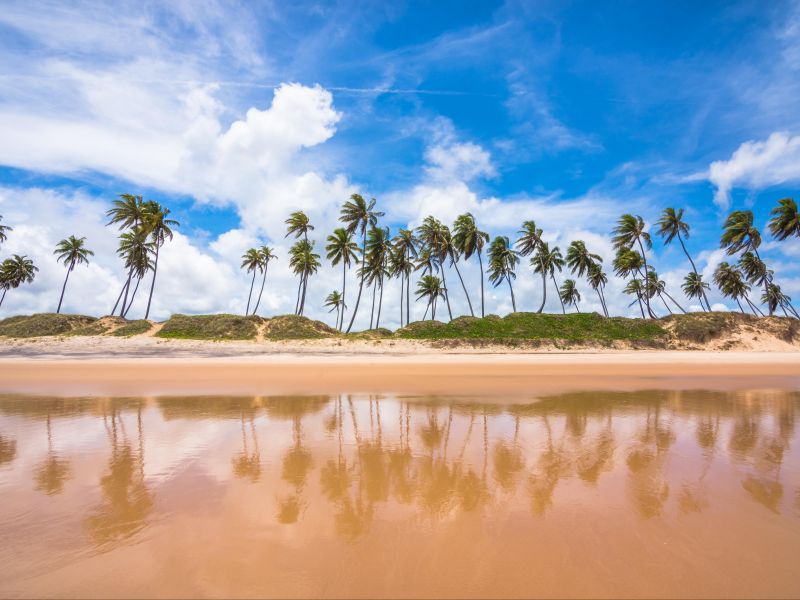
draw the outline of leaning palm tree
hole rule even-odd
[[[577,288],[575,280],[571,279],[566,279],[563,283],[559,291],[560,298],[563,303],[568,306],[573,305],[576,309],[579,314],[580,312],[578,303],[581,299],[581,296]]]
[[[648,271],[648,266],[646,256],[646,249],[652,248],[652,243],[650,235],[641,216],[636,216],[629,214],[623,214],[618,221],[617,225],[613,231],[615,235],[612,239],[615,249],[626,248],[631,249],[634,245],[638,245],[640,249],[643,269],[640,269],[640,275],[644,280]],[[650,306],[648,295],[645,293],[645,303],[649,313],[653,316]]]
[[[57,310],[57,314],[60,312],[69,276],[77,264],[89,264],[89,256],[94,256],[94,252],[85,247],[85,237],[77,238],[73,235],[68,238],[64,239],[59,242],[54,252],[57,256],[57,261],[62,262],[67,269],[67,272],[60,297]]]
[[[435,314],[437,299],[445,297],[445,291],[441,279],[433,275],[423,275],[417,285],[416,296],[418,300],[423,298],[427,299],[426,315],[429,309],[431,313],[431,320],[435,320]]]
[[[644,287],[639,279],[636,278],[632,278],[623,290],[624,293],[635,296],[635,300],[630,304],[638,303],[643,320],[645,317],[643,302],[643,297],[645,293]]]
[[[458,247],[455,243],[449,227],[442,225],[442,231],[441,250],[450,261],[450,265],[454,268],[460,281],[464,293],[467,301],[471,316],[475,316],[470,297],[459,269],[458,262],[461,257],[461,253]]]
[[[670,300],[682,313],[686,314],[686,311],[682,307],[666,290],[666,285],[664,281],[659,278],[658,274],[653,267],[650,267],[647,280],[646,285],[650,298],[657,296],[659,297],[669,313],[672,314],[673,312],[667,303],[664,297]]]
[[[608,310],[604,295],[604,287],[608,282],[608,278],[599,263],[592,263],[589,268],[587,274],[587,280],[592,288],[596,291],[600,300],[605,316],[609,316]]]
[[[141,225],[140,225],[120,235],[120,239],[117,254],[124,259],[124,264],[128,271],[128,278],[118,298],[117,303],[121,300],[120,316],[125,317],[132,305],[142,279],[151,268],[150,256],[153,251],[153,244],[149,238],[149,232]],[[136,275],[136,288],[131,292],[130,286]]]
[[[32,283],[38,270],[31,259],[24,255],[13,254],[11,258],[5,260],[0,266],[0,286],[3,290],[3,294],[0,298],[0,305],[1,307],[8,290],[17,288],[24,283]]]
[[[645,287],[642,280],[638,279],[637,275],[641,274],[644,262],[641,254],[637,251],[625,246],[622,246],[618,248],[612,264],[614,271],[616,275],[625,278],[630,277],[634,283],[630,285],[630,289],[635,291],[637,298],[640,302],[644,301],[649,316],[656,319],[656,316],[649,305],[648,294],[644,293]],[[642,317],[646,319],[641,302],[639,307],[642,311]]]
[[[423,251],[427,253],[429,259],[435,262],[438,268],[441,272],[446,304],[450,321],[453,318],[451,306],[449,300],[449,289],[446,280],[446,273],[444,263],[447,257],[447,244],[446,240],[449,236],[449,231],[442,223],[432,216],[427,216],[417,230],[418,237],[423,247]]]
[[[726,262],[721,262],[717,267],[714,273],[713,278],[714,282],[720,290],[723,296],[733,299],[739,307],[740,310],[744,315],[745,311],[740,301],[742,297],[756,316],[758,314],[756,308],[748,298],[748,293],[750,290],[750,286],[746,281],[741,272],[736,266],[733,266]]]
[[[759,231],[753,224],[754,217],[752,211],[744,211],[738,210],[730,213],[724,224],[724,230],[720,240],[720,247],[725,249],[728,256],[733,255],[739,252],[751,252],[761,261],[758,249],[761,244],[761,236]],[[763,282],[764,290],[767,293],[767,286],[769,282],[766,278]]]
[[[173,236],[172,228],[179,227],[180,223],[176,220],[169,218],[170,210],[153,201],[147,201],[145,204],[144,227],[148,230],[154,247],[154,255],[153,274],[144,320],[148,319],[151,305],[158,268],[159,254],[160,247],[164,244],[167,239],[172,240]]]
[[[591,274],[594,268],[598,266],[602,261],[602,257],[597,254],[589,252],[585,244],[582,240],[575,240],[568,245],[566,256],[566,263],[569,267],[572,273],[580,277]],[[599,297],[601,295],[598,287],[592,286],[597,292]],[[601,304],[605,312],[605,306],[601,296]]]
[[[703,299],[706,299],[706,290],[710,289],[709,284],[704,282],[701,275],[694,271],[687,274],[681,287],[684,293],[688,298],[692,299],[696,298],[700,303],[701,307],[706,308],[703,304]],[[711,310],[710,305],[707,305],[707,310]]]
[[[378,218],[384,216],[383,212],[375,211],[376,199],[372,198],[368,203],[360,194],[353,194],[349,200],[343,205],[339,220],[345,224],[345,228],[348,233],[353,234],[359,231],[362,237],[362,257],[366,252],[367,230],[377,226]],[[357,314],[363,289],[364,275],[362,270],[356,304],[346,332],[350,332]]]
[[[7,232],[14,230],[11,226],[2,225],[2,215],[0,215],[0,244],[4,243],[7,239]]]
[[[336,323],[338,329],[339,323],[339,316],[344,307],[344,300],[342,294],[340,294],[338,290],[335,290],[326,297],[325,303],[325,307],[329,308],[329,312],[336,311]]]
[[[365,275],[367,282],[373,289],[372,306],[370,320],[370,329],[372,329],[375,311],[376,292],[379,292],[377,319],[375,327],[379,327],[383,293],[383,281],[388,274],[388,266],[391,250],[390,232],[388,227],[384,228],[375,227],[370,230],[366,248],[367,252],[363,267],[367,270]]]
[[[342,310],[338,313],[340,322],[336,324],[337,329],[341,330],[343,326],[346,292],[346,285],[347,271],[352,263],[359,263],[359,251],[358,245],[353,239],[353,235],[343,228],[336,228],[331,235],[327,236],[326,255],[332,266],[337,266],[340,262],[342,265]]]
[[[700,277],[695,264],[684,243],[684,238],[688,238],[690,233],[690,227],[683,219],[684,209],[675,209],[670,207],[664,210],[660,218],[656,223],[658,227],[657,232],[660,237],[662,237],[665,245],[669,245],[677,237],[683,251],[690,263],[695,277],[693,280]],[[701,285],[697,290],[701,291],[700,303],[702,307],[705,299],[705,304],[704,309],[711,310],[705,293],[705,289]]]
[[[773,278],[774,272],[767,268],[766,264],[753,252],[745,252],[738,261],[738,265],[745,277],[751,285],[764,287],[771,283]]]
[[[479,261],[481,290],[481,316],[485,317],[484,286],[484,274],[482,260],[482,252],[485,245],[489,240],[489,235],[478,228],[472,213],[465,213],[456,218],[453,228],[453,244],[460,254],[467,260],[475,253]]]
[[[120,231],[127,230],[135,231],[141,229],[146,212],[145,203],[140,195],[121,194],[118,199],[114,200],[111,208],[105,214],[110,218],[106,226],[117,225]],[[132,279],[134,274],[134,261],[126,261],[126,266],[128,270],[125,283],[111,312],[112,316],[116,311],[117,307],[122,299],[122,306],[120,314],[124,313]],[[126,243],[121,239],[120,244]]]
[[[547,242],[540,241],[533,257],[531,258],[530,263],[536,273],[542,275],[543,293],[542,301],[537,313],[541,313],[545,306],[546,301],[547,277],[551,278],[557,295],[561,304],[563,313],[565,314],[565,308],[559,294],[559,286],[555,277],[556,270],[561,272],[565,264],[562,254],[558,246],[554,246],[552,250]]]
[[[772,217],[769,222],[769,228],[771,232],[778,240],[782,241],[792,236],[800,237],[800,217],[797,204],[793,198],[784,198],[778,201],[778,206],[772,209],[770,213]]]
[[[404,268],[397,271],[405,274],[406,314],[406,323],[410,323],[410,274],[414,267],[413,260],[417,257],[418,253],[417,248],[419,241],[412,229],[405,229],[401,228],[393,241],[394,247],[396,251],[403,254],[404,258],[403,262]]]
[[[780,287],[774,283],[770,283],[767,288],[767,292],[763,293],[761,299],[763,303],[768,305],[770,312],[774,312],[779,308],[781,308],[785,316],[790,317],[789,313],[787,311],[787,307],[795,318],[800,318],[800,316],[791,304],[791,297],[783,293]]]
[[[310,224],[309,217],[302,211],[293,211],[285,222],[287,229],[286,237],[293,235],[295,239],[302,238],[307,241],[309,232],[314,230],[314,226]],[[301,300],[301,295],[305,294],[306,281],[302,280],[299,287],[296,301],[295,314],[299,314],[299,308]]]
[[[515,268],[519,261],[519,255],[517,251],[512,248],[508,236],[497,236],[491,243],[488,251],[489,261],[489,272],[488,279],[496,287],[504,281],[508,283],[512,304],[512,310],[516,313],[516,306],[512,283],[512,279],[516,278]]]
[[[289,264],[295,274],[301,277],[299,286],[302,290],[300,301],[297,313],[299,315],[303,314],[306,295],[306,291],[308,279],[312,274],[316,273],[321,265],[319,255],[313,252],[314,248],[314,242],[306,239],[302,239],[295,243],[290,250],[290,260]]]
[[[272,260],[276,260],[278,257],[274,254],[273,249],[263,244],[259,249],[259,252],[261,264],[261,268],[263,272],[262,282],[256,304],[252,314],[257,314],[263,294],[269,264]]]
[[[255,280],[257,273],[261,271],[263,267],[260,250],[250,247],[242,257],[242,262],[240,268],[245,269],[247,273],[253,272],[245,314],[250,315],[250,307]]]

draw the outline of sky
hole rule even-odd
[[[375,198],[390,228],[417,226],[428,213],[447,223],[468,210],[489,234],[515,236],[523,220],[536,220],[548,241],[565,249],[571,240],[583,239],[611,271],[611,230],[621,212],[640,214],[651,227],[665,207],[684,208],[692,231],[686,245],[707,281],[724,255],[718,248],[721,224],[730,209],[752,209],[765,240],[762,253],[783,290],[800,301],[800,241],[775,242],[765,230],[770,210],[783,196],[795,197],[800,175],[800,2],[226,2],[217,0],[85,2],[5,1],[0,12],[0,216],[14,229],[0,249],[0,259],[14,253],[30,255],[40,269],[34,284],[8,292],[0,316],[55,310],[66,270],[52,256],[57,241],[70,235],[84,237],[96,256],[72,274],[64,303],[65,311],[102,315],[110,312],[126,275],[116,252],[118,230],[107,226],[105,212],[120,193],[140,194],[168,206],[182,226],[161,252],[152,316],[161,319],[173,313],[245,312],[250,279],[238,266],[247,248],[268,243],[279,258],[271,265],[261,312],[265,315],[292,313],[297,282],[288,267],[284,220],[294,209],[308,212],[320,254],[344,203],[353,192]],[[656,235],[649,259],[684,308],[701,309],[683,296],[679,285],[690,267],[679,246],[664,246]],[[326,264],[308,283],[307,315],[334,323],[322,301],[341,284],[341,271]],[[514,282],[519,310],[536,310],[541,300],[541,282],[524,260]],[[636,315],[621,281],[612,277],[605,295],[614,314]],[[382,325],[399,324],[399,281],[386,284]],[[487,285],[486,311],[503,315],[512,309],[507,288]],[[478,264],[473,260],[459,265],[474,303],[479,295]],[[578,280],[582,311],[601,311],[599,301],[585,281]],[[462,291],[451,284],[453,313],[468,313]],[[717,310],[732,307],[715,290],[709,298]],[[147,299],[141,295],[128,316],[142,317]],[[551,289],[546,310],[561,311]],[[363,309],[355,327],[367,326],[369,313]],[[421,318],[425,308],[420,302],[411,317]],[[348,291],[356,288],[355,272],[350,274]]]

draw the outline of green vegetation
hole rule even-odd
[[[271,340],[312,339],[317,339],[331,337],[337,334],[337,331],[321,321],[316,321],[303,316],[293,315],[284,315],[272,318],[265,321],[264,338]]]
[[[94,317],[79,315],[70,315],[50,313],[39,313],[41,314],[15,316],[0,321],[0,336],[23,338],[68,334],[75,330],[86,326],[97,321]]]
[[[141,320],[134,320],[128,322],[111,332],[110,335],[120,337],[129,337],[143,334],[149,332],[152,327],[151,323],[148,321],[143,319]]]
[[[659,323],[641,319],[605,318],[595,313],[558,315],[531,313],[513,313],[501,318],[495,315],[490,315],[484,318],[470,317],[459,317],[448,323],[433,321],[415,322],[399,330],[395,334],[398,338],[437,340],[445,339],[522,340],[547,340],[577,342],[609,342],[619,340],[653,343],[663,342],[668,334]]]
[[[171,316],[165,323],[163,327],[156,335],[161,338],[180,339],[221,340],[250,340],[256,338],[258,327],[263,321],[262,317],[254,316],[240,316],[226,314],[189,316],[180,314]]]
[[[112,322],[108,319],[99,319],[84,326],[73,329],[65,334],[69,336],[97,336],[107,334],[112,327]],[[124,321],[120,317],[119,321]]]

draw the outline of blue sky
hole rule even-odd
[[[48,255],[56,241],[69,234],[86,235],[99,251],[96,263],[78,278],[67,308],[98,311],[115,298],[121,275],[114,255],[114,232],[103,227],[102,211],[118,192],[140,193],[168,204],[182,224],[181,237],[165,255],[166,282],[159,289],[156,313],[243,310],[238,257],[249,246],[263,240],[283,247],[282,218],[297,207],[308,211],[322,233],[333,228],[338,206],[354,191],[377,197],[392,227],[414,225],[428,212],[446,220],[471,209],[493,234],[513,234],[521,220],[535,219],[562,248],[578,236],[610,261],[608,238],[616,214],[633,210],[652,223],[665,206],[685,207],[693,232],[688,246],[708,273],[722,258],[717,248],[720,223],[729,208],[752,208],[761,226],[778,198],[794,195],[800,175],[800,6],[794,2],[616,2],[232,3],[210,1],[169,3],[7,2],[0,16],[0,214],[16,230],[1,252],[28,252],[42,265],[41,277],[30,289],[9,297],[8,311],[48,310],[63,272]],[[800,297],[798,244],[770,245],[765,250],[785,291]],[[677,288],[688,267],[679,251],[656,244],[653,261],[671,288]],[[285,266],[276,272],[267,305],[274,312],[290,312],[293,280]],[[524,309],[537,307],[538,282],[522,271],[518,279]],[[334,271],[323,270],[311,288],[321,298],[337,285]],[[492,309],[502,313],[511,307],[500,289],[491,298]],[[617,313],[628,314],[627,300],[620,295],[612,304]],[[597,310],[595,299],[585,292],[583,309]],[[326,316],[316,304],[311,314]]]

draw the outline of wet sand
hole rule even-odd
[[[374,393],[524,396],[558,392],[588,390],[683,389],[767,389],[800,390],[800,353],[710,352],[652,352],[505,354],[439,353],[429,350],[412,354],[336,352],[256,354],[171,358],[85,358],[72,355],[35,357],[0,358],[0,392],[60,395],[263,394],[366,392]]]

